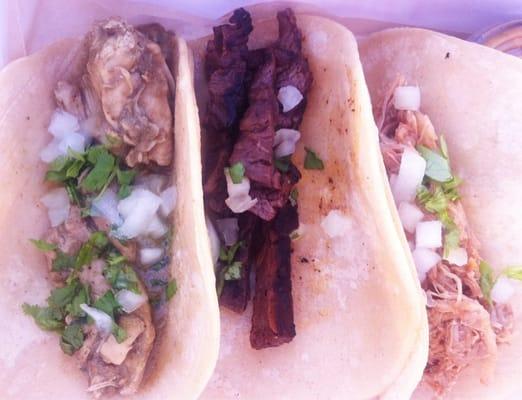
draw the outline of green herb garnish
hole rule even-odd
[[[288,172],[291,160],[290,156],[283,156],[285,157],[275,158],[274,161],[274,165],[280,172],[284,173]]]
[[[324,168],[324,164],[323,162],[314,151],[306,147],[305,148],[306,154],[304,162],[304,168],[310,170],[323,170]]]
[[[496,281],[494,277],[493,269],[491,267],[487,262],[481,261],[479,266],[480,276],[480,281],[479,281],[482,292],[486,301],[490,304],[492,303],[491,298],[491,291]]]
[[[116,300],[112,290],[107,290],[104,295],[99,298],[94,302],[93,307],[94,307],[104,312],[110,316],[114,319],[116,315],[120,308],[120,304]]]
[[[56,308],[50,307],[43,307],[36,305],[32,305],[25,303],[21,306],[23,310],[26,315],[32,316],[38,326],[42,329],[48,331],[61,331],[64,327],[64,317],[60,310]]]
[[[233,164],[228,170],[230,176],[233,183],[237,184],[241,183],[244,177],[245,172],[245,168],[241,162],[236,162],[238,163]]]
[[[128,336],[126,331],[120,326],[114,322],[112,332],[117,342],[118,343],[122,343],[127,337]]]
[[[173,279],[169,281],[165,289],[166,296],[166,300],[169,301],[170,301],[177,291],[177,283],[175,279]]]
[[[84,342],[84,335],[80,325],[78,324],[73,324],[65,327],[61,337],[60,344],[61,349],[68,355],[72,355],[76,351],[81,348]]]
[[[104,232],[99,231],[92,234],[87,242],[83,244],[79,251],[75,261],[75,268],[79,269],[83,266],[91,263],[94,259],[98,258],[101,252],[108,246],[109,242],[108,238]]]
[[[436,152],[424,146],[420,145],[416,147],[421,155],[426,161],[425,175],[435,181],[440,182],[446,182],[450,181],[453,177],[451,173],[448,159],[444,157]]]
[[[137,276],[133,268],[125,264],[119,263],[118,264],[108,265],[105,269],[103,273],[106,279],[112,287],[112,288],[116,290],[127,289],[132,291],[136,293],[140,293]]]
[[[52,243],[47,242],[43,240],[30,239],[30,240],[35,246],[38,249],[45,252],[49,251],[53,251],[57,249],[57,245]]]
[[[73,317],[81,317],[85,316],[85,313],[80,307],[81,304],[90,304],[89,286],[80,284],[76,291],[74,296],[71,302],[65,306],[65,312]]]

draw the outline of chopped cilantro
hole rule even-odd
[[[233,164],[228,170],[230,176],[233,183],[237,184],[241,183],[244,177],[245,172],[245,168],[241,162],[236,162],[238,163]]]
[[[234,262],[234,259],[239,248],[244,243],[241,241],[237,241],[234,245],[227,247],[223,246],[220,250],[219,260],[223,263],[223,266],[217,275],[216,280],[216,285],[218,296],[220,296],[224,285],[225,281],[233,280],[237,280],[241,278],[241,273],[242,263],[239,261]]]
[[[35,246],[38,249],[45,252],[49,251],[53,251],[57,249],[57,245],[55,244],[44,241],[45,240],[30,239],[30,240]]]
[[[237,251],[239,247],[243,245],[243,241],[238,241],[233,245],[228,247],[228,248],[224,246],[221,247],[220,252],[219,259],[225,263],[227,264],[231,264],[232,263]]]
[[[323,170],[324,168],[324,164],[323,162],[314,151],[306,147],[305,148],[306,154],[304,162],[304,167],[305,169],[314,170]]]
[[[64,325],[63,319],[64,317],[61,311],[54,307],[41,307],[37,305],[32,305],[25,303],[21,306],[23,310],[26,315],[32,316],[36,323],[41,329],[49,331],[60,331],[63,329]]]
[[[433,191],[429,191],[425,186],[422,186],[418,189],[417,196],[419,203],[423,205],[428,212],[435,213],[439,213],[445,210],[448,205],[448,201],[446,196],[442,188],[438,185],[434,185],[435,187]]]
[[[136,293],[140,293],[138,285],[138,279],[136,274],[132,267],[122,263],[118,263],[106,267],[103,273],[106,279],[112,287],[112,288],[117,290],[126,289],[130,290]]]
[[[47,300],[50,306],[56,308],[62,308],[66,307],[70,303],[71,303],[81,288],[81,285],[78,279],[73,279],[70,283],[65,286],[56,288],[52,290],[50,295]]]
[[[446,258],[449,254],[450,250],[454,249],[459,247],[460,238],[460,234],[458,228],[455,226],[451,228],[446,228],[446,232],[444,236],[444,249],[443,253]]]
[[[66,313],[74,317],[81,317],[86,316],[84,312],[80,307],[81,304],[89,304],[90,302],[89,290],[89,286],[80,284],[79,288],[73,298],[71,303],[65,305],[65,309]]]
[[[127,333],[122,327],[115,323],[113,325],[112,333],[118,343],[122,343],[127,337]]]
[[[90,264],[93,260],[99,256],[102,251],[106,248],[109,243],[109,240],[104,232],[99,231],[92,234],[87,242],[83,244],[79,251],[75,261],[75,268],[81,268],[82,266]]]
[[[75,264],[75,257],[62,252],[58,250],[56,253],[56,256],[52,263],[52,271],[57,272],[63,271],[67,269],[73,268]]]
[[[72,355],[76,351],[81,348],[84,342],[84,335],[80,325],[78,324],[73,324],[65,327],[61,337],[60,344],[61,349],[68,355]]]
[[[118,197],[122,199],[129,196],[131,192],[130,186],[135,177],[137,172],[133,170],[121,170],[120,168],[116,168],[116,174],[117,180],[120,186],[118,193]]]
[[[420,145],[416,147],[421,155],[426,161],[426,166],[425,175],[435,181],[440,182],[446,182],[450,181],[453,177],[451,173],[448,159],[444,157],[436,152],[424,146]]]
[[[297,188],[293,188],[290,193],[289,197],[291,205],[295,207],[297,203],[298,197],[298,190]]]
[[[113,294],[112,290],[107,290],[104,295],[100,297],[94,302],[93,307],[94,307],[104,312],[110,316],[114,319],[116,314],[120,310],[120,305],[115,298],[114,294]]]
[[[225,269],[224,276],[225,281],[235,280],[239,280],[241,277],[241,273],[242,263],[239,261],[235,261]]]
[[[289,170],[289,168],[291,160],[290,156],[283,156],[285,157],[275,158],[274,160],[274,164],[275,166],[280,172],[285,173]]]
[[[519,280],[522,280],[522,266],[511,266],[506,268],[503,272],[508,278]]]
[[[491,304],[491,291],[495,283],[495,280],[493,274],[493,270],[489,264],[485,261],[481,261],[479,266],[480,276],[480,285],[483,295],[487,302]]]
[[[106,148],[102,146],[93,146],[88,150],[87,159],[94,167],[82,181],[80,185],[85,191],[90,193],[101,192],[105,186],[106,188],[115,176],[114,167],[115,169],[116,160],[114,156],[110,154]]]
[[[167,301],[170,301],[177,291],[177,283],[175,279],[173,279],[169,281],[165,289],[166,297]]]

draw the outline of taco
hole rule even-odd
[[[0,195],[0,223],[3,233],[0,241],[2,340],[0,363],[1,399],[93,398],[138,394],[140,398],[197,398],[212,371],[218,351],[219,323],[213,273],[204,222],[197,117],[191,59],[185,42],[156,24],[134,27],[116,18],[97,23],[83,40],[66,40],[7,66],[0,74],[0,180],[4,188]]]
[[[427,306],[429,325],[429,354],[427,366],[419,362],[418,368],[425,370],[416,398],[440,397],[460,399],[505,398],[521,390],[520,376],[522,345],[517,325],[521,318],[521,295],[516,291],[517,280],[522,279],[522,250],[518,245],[520,224],[522,220],[520,191],[522,163],[519,154],[522,149],[522,99],[522,64],[520,60],[485,47],[436,33],[417,29],[395,29],[374,34],[361,44],[361,56],[379,130],[380,145],[393,196],[389,195],[390,207],[399,211],[396,221],[403,234],[403,248],[411,250],[425,295],[411,300]]]
[[[273,8],[267,18],[254,18],[244,9],[235,10],[227,23],[214,27],[212,36],[192,44],[196,54],[196,90],[202,127],[203,181],[208,229],[213,245],[218,297],[221,305],[221,349],[217,368],[202,398],[336,398],[409,397],[422,373],[411,366],[411,358],[424,363],[428,347],[418,345],[427,341],[427,321],[423,304],[404,300],[420,296],[420,287],[414,275],[414,268],[400,240],[382,189],[385,182],[381,169],[376,131],[354,36],[340,25],[323,18],[295,14],[289,9],[278,12],[275,19]]]

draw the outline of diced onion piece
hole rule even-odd
[[[160,211],[162,216],[167,217],[174,209],[176,204],[177,196],[177,191],[175,186],[171,186],[160,193],[160,195],[162,202],[160,206]]]
[[[149,233],[149,226],[156,224],[151,229],[157,229],[157,225],[158,220],[156,213],[162,202],[160,197],[145,189],[139,188],[135,188],[128,197],[120,201],[118,205],[118,210],[124,219],[124,221],[117,231],[118,236],[130,239],[140,235]]]
[[[418,111],[420,107],[421,97],[420,88],[417,86],[399,86],[394,90],[394,94],[393,99],[394,107],[398,110],[405,110]]]
[[[83,135],[78,133],[73,132],[64,136],[60,142],[58,147],[62,155],[66,155],[69,148],[77,152],[84,152],[85,148],[86,140]]]
[[[226,218],[222,219],[216,219],[216,226],[218,230],[224,238],[225,245],[230,246],[234,244],[238,241],[238,235],[239,231],[238,220],[237,218]]]
[[[89,316],[93,319],[98,330],[105,334],[111,333],[113,325],[113,321],[111,317],[106,313],[95,308],[91,307],[86,304],[80,304],[80,308]]]
[[[51,163],[53,161],[62,154],[59,148],[60,143],[60,139],[53,139],[50,143],[46,144],[48,145],[42,149],[40,153],[40,158],[43,162],[47,163]]]
[[[407,232],[412,233],[414,232],[417,224],[423,219],[424,215],[420,209],[414,205],[410,203],[404,202],[400,202],[398,209],[399,216],[402,223],[403,227]]]
[[[163,256],[163,250],[160,248],[141,248],[139,252],[140,254],[140,260],[143,265],[151,265],[161,260]]]
[[[219,238],[215,229],[210,219],[211,218],[206,217],[206,225],[209,239],[211,252],[212,260],[216,263],[219,257],[220,251],[220,246],[221,246]]]
[[[398,175],[392,188],[395,200],[399,204],[404,201],[411,202],[415,198],[417,189],[421,184],[425,173],[426,165],[426,161],[414,148],[406,147],[402,155],[401,162]]]
[[[278,158],[290,155],[294,153],[296,144],[301,136],[300,132],[293,129],[289,129],[283,128],[276,131],[274,139],[274,145],[275,149],[274,154],[276,158]]]
[[[40,200],[48,210],[48,216],[50,220],[52,227],[56,227],[62,223],[66,220],[69,214],[70,206],[69,198],[67,192],[64,188],[58,188],[50,191],[40,199]]]
[[[341,211],[337,210],[331,210],[326,217],[324,217],[320,224],[324,232],[331,238],[340,237],[346,234],[351,230],[352,226],[352,222],[350,218],[344,215]]]
[[[424,221],[418,223],[416,227],[416,247],[434,249],[438,248],[442,246],[442,225],[440,221]]]
[[[224,200],[229,209],[235,213],[241,213],[246,211],[253,207],[257,203],[257,199],[252,199],[248,194],[247,196],[231,197]]]
[[[436,265],[442,258],[434,251],[429,249],[421,248],[416,248],[412,253],[413,257],[416,267],[419,279],[421,283],[425,280],[426,276],[430,269]]]
[[[115,297],[117,301],[121,306],[123,310],[127,313],[131,313],[136,310],[140,307],[146,302],[148,298],[145,294],[138,294],[133,292],[129,290],[123,289],[118,292]]]
[[[144,231],[145,234],[150,236],[155,239],[159,239],[164,236],[168,232],[168,228],[166,224],[163,223],[157,215],[154,215],[154,216],[150,221],[145,232]]]
[[[296,87],[291,85],[287,85],[282,87],[279,89],[277,97],[283,108],[284,113],[291,110],[297,106],[303,99],[303,95],[301,93]]]
[[[452,264],[459,266],[463,266],[467,264],[468,262],[468,256],[467,252],[464,248],[460,247],[456,248],[454,248],[450,249],[447,255],[447,256],[443,258],[448,261],[451,265]]]
[[[56,138],[62,139],[63,138],[71,133],[79,131],[80,127],[78,120],[75,116],[65,111],[58,109],[52,115],[48,131]]]
[[[227,169],[225,169],[225,173],[227,184],[227,189],[229,196],[225,201],[228,207],[235,213],[241,213],[246,211],[257,203],[257,199],[252,199],[249,194],[250,188],[250,181],[245,175],[239,184],[234,184]]]
[[[494,302],[499,303],[508,303],[510,299],[513,295],[515,290],[510,279],[504,276],[500,276],[497,280],[491,292],[491,298]]]
[[[294,129],[280,128],[282,129],[278,129],[275,133],[274,140],[274,147],[275,147],[283,142],[288,141],[295,143],[296,143],[300,140],[301,135],[299,131]]]
[[[95,199],[92,203],[91,210],[91,215],[104,217],[109,223],[113,225],[119,226],[124,222],[118,211],[118,204],[119,200],[116,192],[112,188],[108,188],[100,197]]]

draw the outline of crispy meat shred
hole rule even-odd
[[[437,396],[443,396],[455,383],[462,370],[473,363],[482,362],[484,372],[482,379],[487,380],[493,372],[497,355],[497,344],[508,341],[513,327],[513,312],[511,306],[506,304],[489,303],[481,290],[479,264],[481,260],[479,252],[480,244],[467,220],[461,201],[457,200],[448,204],[448,214],[459,230],[459,244],[466,249],[468,261],[465,266],[457,266],[443,260],[430,270],[422,286],[426,292],[427,300],[429,328],[429,356],[423,380],[431,386]],[[433,126],[428,116],[419,111],[396,110],[393,106],[393,95],[395,88],[407,84],[402,77],[398,77],[386,94],[380,109],[374,111],[379,124],[381,150],[388,174],[398,173],[404,147],[422,145],[432,149],[437,149],[437,137]]]
[[[301,48],[302,38],[292,11],[288,9],[278,13],[279,38],[273,45],[253,50],[247,49],[248,36],[252,29],[250,15],[241,8],[233,13],[229,23],[214,28],[214,38],[207,43],[206,64],[209,98],[204,126],[205,144],[204,188],[207,211],[212,219],[233,217],[226,205],[227,190],[223,169],[241,162],[250,181],[250,196],[258,202],[245,213],[238,215],[240,246],[233,261],[241,262],[241,279],[225,281],[220,300],[221,304],[237,312],[245,311],[250,295],[250,273],[255,272],[256,279],[251,333],[250,338],[252,347],[258,349],[279,345],[290,341],[295,335],[293,316],[291,286],[291,242],[289,234],[298,227],[297,206],[290,206],[289,197],[292,189],[302,176],[291,160],[285,160],[288,166],[283,171],[276,168],[273,146],[276,131],[281,128],[299,129],[306,106],[306,98],[312,83],[312,75]],[[284,114],[277,98],[278,90],[284,86],[295,86],[305,98],[293,109]],[[218,271],[226,266],[218,264]]]

